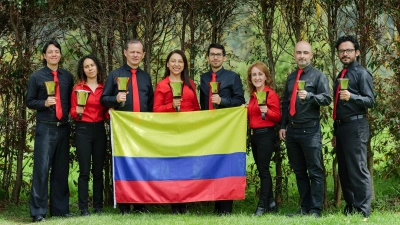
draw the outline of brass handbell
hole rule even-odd
[[[115,78],[117,83],[119,93],[120,92],[127,92],[128,90],[128,86],[131,78],[129,77],[117,77]],[[121,102],[121,107],[124,107],[125,103],[126,102]]]
[[[218,94],[220,85],[220,82],[209,82],[209,86],[212,94]],[[215,110],[218,106],[218,105],[213,103],[213,107]]]
[[[348,88],[349,78],[338,78],[339,83],[340,85],[340,89],[343,90],[347,90]]]
[[[259,91],[260,92],[255,92],[255,97],[256,95],[257,101],[259,106],[265,105],[267,104],[267,100],[269,92]],[[262,112],[262,120],[265,120],[265,114],[266,113]]]
[[[47,81],[45,82],[44,82],[46,89],[48,97],[49,96],[55,96],[55,92],[56,82],[54,81]]]
[[[304,90],[305,88],[306,81],[304,80],[299,80],[297,81],[298,83],[298,90]]]
[[[86,105],[88,97],[89,97],[90,91],[82,90],[75,90],[76,94],[77,105],[83,107]],[[82,118],[82,113],[78,113],[78,119],[81,120]]]
[[[169,84],[171,88],[172,94],[174,99],[178,99],[182,97],[183,89],[183,82],[169,82]],[[180,106],[177,106],[176,111],[179,112],[180,112]]]

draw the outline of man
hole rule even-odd
[[[225,60],[226,62],[226,54],[224,46],[217,44],[211,44],[208,49],[207,54],[207,60],[210,64],[211,70],[201,75],[200,94],[200,100],[201,110],[210,110],[220,108],[226,108],[239,106],[245,103],[244,94],[241,80],[238,74],[228,70],[225,70],[222,65]],[[232,210],[233,200],[215,201],[215,212],[220,215],[225,214],[231,214]],[[209,82],[212,82],[210,81],[220,82],[218,94],[210,94]]]
[[[322,154],[322,148],[320,124],[320,106],[328,106],[331,102],[329,83],[327,77],[323,73],[312,66],[310,62],[313,56],[311,45],[305,41],[299,41],[295,47],[294,56],[298,69],[289,75],[286,81],[284,95],[282,99],[282,119],[280,124],[281,128],[279,134],[281,140],[285,140],[286,144],[289,162],[296,176],[296,180],[301,202],[300,201],[301,209],[295,214],[289,214],[288,216],[309,214],[317,217],[321,217],[324,187],[323,172],[321,164]],[[298,80],[305,80],[305,87],[302,91],[298,87]]]
[[[68,116],[70,108],[70,98],[73,86],[73,78],[71,73],[58,67],[61,57],[61,46],[55,41],[49,41],[44,46],[42,51],[44,59],[43,61],[44,67],[31,75],[28,83],[27,100],[27,107],[36,110],[36,121],[34,151],[34,161],[32,185],[30,196],[30,214],[34,222],[44,221],[47,212],[48,204],[48,178],[51,167],[50,182],[50,215],[69,217],[69,190],[68,186],[69,164],[69,143],[70,127],[68,121]],[[45,82],[56,81],[55,94],[51,96],[47,93]]]
[[[332,142],[332,146],[336,148],[340,181],[344,198],[347,204],[344,209],[344,214],[350,214],[356,211],[362,214],[367,221],[370,214],[371,192],[371,180],[369,171],[367,167],[367,143],[369,139],[369,126],[366,117],[369,108],[374,107],[374,99],[372,75],[366,69],[359,65],[356,59],[359,55],[359,45],[354,36],[344,36],[339,38],[336,44],[336,48],[338,52],[338,56],[344,67],[344,69],[339,73],[338,78],[348,78],[349,81],[347,90],[340,90],[339,83],[337,79],[334,88],[335,92],[334,107],[333,118],[334,116],[334,132]]]
[[[143,44],[138,40],[129,40],[125,46],[124,53],[127,62],[121,67],[111,72],[107,77],[102,96],[100,101],[102,105],[117,110],[139,112],[151,112],[153,108],[153,89],[150,75],[138,67],[145,55]],[[119,92],[116,77],[127,77],[132,78],[130,79],[127,92]],[[125,204],[119,204],[120,212],[122,215],[130,211],[130,204],[123,203]],[[136,211],[149,213],[149,210],[142,204],[134,204],[134,210]]]

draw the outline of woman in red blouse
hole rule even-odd
[[[167,56],[164,76],[162,80],[158,83],[154,94],[154,101],[153,112],[175,112],[177,107],[180,106],[180,112],[191,111],[196,111],[200,109],[196,93],[196,88],[194,82],[189,77],[188,68],[188,64],[187,59],[183,51],[179,50],[174,50]],[[169,82],[183,82],[183,88],[182,97],[178,99],[174,99],[172,93]]]
[[[258,205],[254,215],[259,216],[267,212],[277,212],[277,207],[273,197],[272,180],[269,168],[272,155],[274,151],[274,146],[276,139],[276,134],[273,127],[281,120],[280,102],[279,97],[271,87],[273,86],[273,80],[266,65],[261,62],[256,62],[249,67],[247,74],[247,78],[248,90],[251,95],[248,107],[248,115],[251,131],[251,143],[252,151],[259,175],[260,181],[260,193]],[[254,92],[268,92],[267,103],[259,106]],[[265,120],[262,119],[262,112],[265,113]]]
[[[86,216],[90,215],[88,208],[88,183],[90,176],[90,171],[92,166],[93,182],[93,207],[95,213],[102,213],[103,191],[103,167],[106,150],[107,140],[104,122],[107,113],[107,109],[100,104],[100,100],[103,90],[103,85],[104,73],[98,59],[92,55],[88,55],[79,60],[77,74],[79,81],[74,87],[71,97],[71,107],[70,114],[76,121],[76,125],[75,142],[79,166],[78,191],[79,207],[82,216]],[[77,105],[76,90],[84,90],[90,92],[87,103],[84,107]],[[79,120],[78,114],[83,114]]]
[[[188,67],[188,62],[186,57],[183,51],[179,50],[172,50],[167,57],[166,62],[165,71],[163,79],[157,85],[154,95],[154,101],[153,112],[176,112],[176,108],[179,106],[181,112],[192,111],[196,111],[200,110],[198,100],[197,101],[196,88],[194,82],[189,78]],[[174,99],[172,93],[170,85],[169,87],[169,82],[183,82],[183,88],[182,97],[178,99]],[[174,214],[182,213],[186,213],[186,203],[175,203],[171,205],[173,215]]]

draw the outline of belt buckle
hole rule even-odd
[[[61,125],[61,122],[57,122],[56,125],[57,127]]]

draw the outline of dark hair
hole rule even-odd
[[[184,83],[186,85],[196,93],[195,89],[190,82],[188,65],[188,61],[183,51],[181,50],[173,50],[168,54],[165,65],[165,71],[163,79],[169,76],[170,74],[170,70],[168,66],[167,65],[172,55],[176,53],[177,54],[181,55],[182,58],[184,63],[184,68],[182,72],[181,71],[181,76],[180,76]]]
[[[79,80],[80,81],[84,81],[86,84],[87,80],[87,77],[84,71],[83,65],[85,60],[88,59],[92,59],[95,64],[97,68],[97,82],[99,83],[103,83],[104,81],[105,74],[103,70],[100,62],[97,57],[96,57],[93,55],[88,55],[83,57],[78,61],[77,72],[77,76]]]
[[[335,46],[337,51],[338,49],[338,48],[341,43],[349,41],[352,42],[356,51],[359,50],[359,45],[356,38],[354,36],[350,35],[346,36],[343,36],[338,39]]]
[[[125,50],[126,50],[128,49],[130,44],[136,44],[140,43],[142,46],[144,52],[144,45],[140,40],[136,39],[132,39],[130,40],[129,40],[126,42],[124,48],[125,46]]]
[[[253,67],[256,67],[264,73],[266,77],[265,85],[273,89],[274,83],[269,71],[267,67],[264,63],[260,62],[256,62],[249,66],[247,73],[247,87],[248,91],[250,94],[256,89],[251,80],[251,75],[252,77],[251,71]]]
[[[57,41],[53,40],[49,40],[51,41],[46,42],[44,46],[43,45],[42,54],[45,54],[49,46],[50,45],[52,44],[53,45],[60,50],[60,54],[61,52],[61,48],[60,44]],[[45,60],[44,58],[42,62],[45,67],[47,64],[46,58]]]
[[[210,53],[210,49],[213,48],[221,49],[224,56],[226,55],[226,52],[224,46],[220,44],[216,43],[213,43],[209,45],[207,52],[207,57]]]

